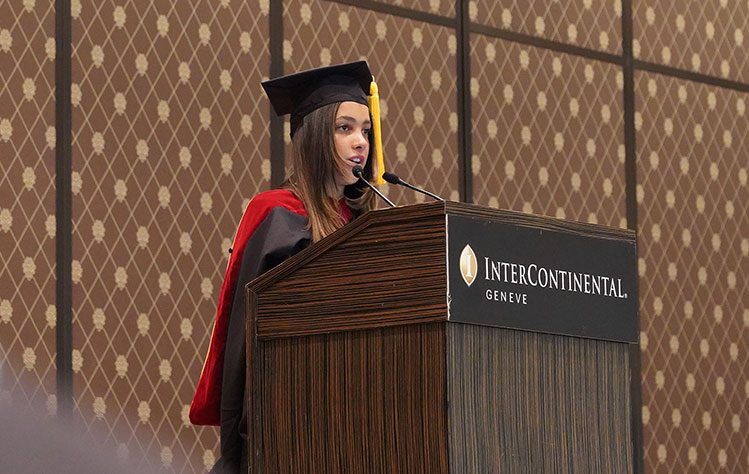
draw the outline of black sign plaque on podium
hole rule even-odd
[[[448,303],[450,321],[535,331],[637,344],[639,333],[637,318],[631,318],[638,311],[636,255],[636,245],[632,242],[588,236],[581,232],[561,229],[542,229],[459,215],[447,215]]]

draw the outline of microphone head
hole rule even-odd
[[[393,184],[397,185],[401,183],[401,179],[395,174],[390,172],[384,172],[382,176],[385,181],[391,184]]]
[[[363,168],[359,165],[355,165],[352,169],[352,174],[360,179],[363,179]]]

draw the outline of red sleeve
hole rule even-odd
[[[219,296],[216,316],[208,351],[190,409],[189,416],[192,423],[198,425],[220,425],[220,397],[224,355],[229,317],[240,266],[247,241],[273,208],[280,206],[307,218],[307,214],[301,202],[289,190],[276,190],[259,194],[248,204],[236,233],[231,254]]]

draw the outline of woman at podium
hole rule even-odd
[[[372,208],[376,196],[353,172],[361,173],[362,179],[375,183],[384,170],[380,153],[376,153],[373,125],[379,130],[377,102],[376,86],[365,60],[351,63],[308,70],[261,83],[276,113],[280,115],[290,114],[292,149],[292,171],[280,189],[263,192],[250,201],[238,226],[218,302],[218,307],[208,352],[190,409],[191,423],[199,425],[220,425],[221,456],[211,473],[247,472],[247,421],[245,375],[245,284],[309,245],[327,236],[358,215]]]

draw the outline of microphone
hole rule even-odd
[[[368,186],[379,196],[392,207],[395,207],[395,205],[375,187],[368,182],[363,176],[363,170],[361,166],[357,165],[352,168],[352,174],[357,177]]]
[[[385,172],[382,176],[385,181],[391,184],[402,185],[406,187],[416,191],[427,195],[439,201],[445,201],[442,198],[430,192],[405,182],[399,177],[395,174],[390,172]]]

